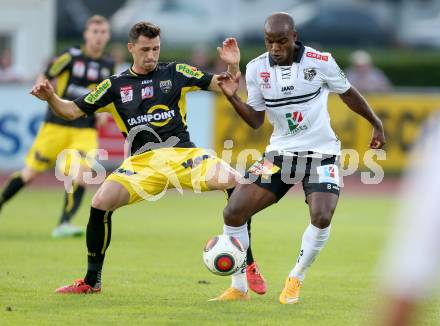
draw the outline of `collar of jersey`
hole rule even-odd
[[[305,46],[300,41],[296,41],[295,44],[299,47],[296,53],[296,57],[294,59],[294,63],[299,63],[303,55],[305,50]],[[269,63],[271,67],[272,67],[277,64],[269,54]]]
[[[132,65],[128,70],[131,75],[139,77],[143,77],[148,76],[156,71],[157,67],[153,70],[146,74],[142,74],[136,73],[132,70]]]

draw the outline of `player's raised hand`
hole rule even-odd
[[[239,84],[241,73],[239,72],[234,76],[228,72],[224,72],[219,75],[217,79],[217,83],[220,88],[225,95],[225,96],[230,97],[234,96],[239,88]]]
[[[46,101],[48,101],[50,97],[52,97],[55,93],[54,89],[51,83],[46,79],[44,82],[35,84],[32,89],[30,93],[41,100]]]
[[[235,38],[228,38],[223,41],[222,47],[217,47],[217,50],[219,54],[220,59],[227,64],[239,64],[240,60],[240,50],[239,50],[237,42]]]
[[[382,148],[385,144],[386,143],[384,131],[384,130],[381,124],[379,127],[374,127],[371,141],[369,147],[373,149],[378,149]]]

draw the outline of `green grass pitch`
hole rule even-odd
[[[86,268],[86,255],[85,238],[51,240],[50,233],[58,218],[63,195],[60,190],[24,191],[6,205],[0,215],[0,325],[74,325],[83,324],[106,325],[346,325],[367,325],[373,309],[377,291],[375,284],[377,278],[376,265],[389,230],[388,222],[393,206],[393,200],[385,196],[380,197],[342,196],[336,212],[330,241],[307,274],[299,305],[281,306],[277,300],[287,274],[295,262],[303,230],[309,222],[308,209],[300,195],[287,196],[279,203],[257,215],[253,223],[253,246],[255,255],[269,286],[268,292],[264,297],[253,294],[250,302],[219,303],[206,301],[228,287],[230,278],[212,275],[204,267],[201,256],[203,247],[208,238],[222,232],[222,210],[225,204],[225,197],[221,192],[197,195],[170,193],[157,202],[146,202],[120,209],[113,216],[113,233],[103,272],[103,292],[98,295],[64,296],[54,294],[54,289],[83,276]],[[425,318],[426,325],[438,325],[440,321],[438,303],[427,306]],[[74,222],[86,226],[91,193],[90,190]]]

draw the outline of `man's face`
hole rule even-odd
[[[145,36],[141,35],[135,43],[128,43],[128,50],[132,55],[134,64],[139,68],[143,69],[145,74],[155,69],[158,63],[159,58],[160,54],[160,37],[158,36],[154,38],[149,38]]]
[[[297,37],[297,33],[292,31],[282,32],[272,32],[265,30],[265,45],[267,50],[275,62],[279,65],[288,65],[292,63],[291,61],[293,57],[294,48]]]
[[[88,27],[84,32],[84,39],[87,47],[91,47],[94,51],[102,51],[106,45],[110,38],[110,28],[108,23],[102,22],[104,23],[91,23]]]

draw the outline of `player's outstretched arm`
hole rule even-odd
[[[227,67],[227,72],[234,76],[240,71],[239,67],[240,59],[240,51],[237,42],[235,38],[228,38],[223,41],[222,47],[216,47],[220,58],[223,62],[227,64],[228,68]],[[209,90],[216,92],[223,92],[218,85],[218,79],[219,75],[214,75],[210,84]]]
[[[73,101],[64,100],[59,97],[55,92],[53,87],[50,82],[46,79],[44,82],[35,84],[32,89],[30,93],[41,100],[48,102],[49,106],[55,114],[66,120],[74,120],[84,115],[84,114]]]
[[[354,87],[350,87],[350,89],[344,93],[339,95],[343,101],[351,110],[365,118],[373,127],[373,132],[371,141],[369,147],[373,149],[380,149],[386,144],[384,129],[381,121],[371,108],[366,100],[362,96]]]
[[[248,125],[254,129],[258,129],[263,123],[265,114],[264,111],[258,111],[254,110],[251,106],[243,102],[237,93],[239,86],[239,82],[241,74],[240,72],[237,72],[235,76],[231,74],[226,72],[219,75],[217,79],[218,79],[218,86],[232,105],[236,111],[240,116]]]

